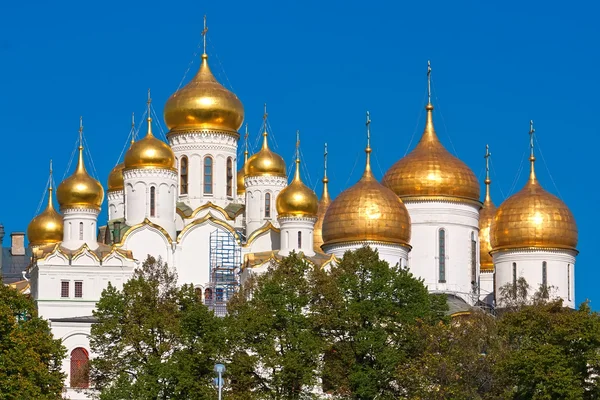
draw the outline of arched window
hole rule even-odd
[[[271,195],[270,193],[266,193],[265,196],[265,207],[264,214],[265,218],[270,218],[271,216]]]
[[[477,264],[476,260],[477,250],[477,244],[474,232],[472,232],[471,235],[471,282],[474,286],[477,282]]]
[[[545,290],[547,287],[547,262],[545,261],[543,261],[542,266],[542,285]]]
[[[207,155],[204,159],[204,194],[213,194],[213,158]]]
[[[89,388],[89,355],[86,349],[79,347],[74,349],[71,353],[70,360],[70,387],[75,388]]]
[[[571,266],[569,263],[567,266],[567,281],[568,297],[568,301],[571,301]]]
[[[440,229],[439,232],[439,238],[438,236],[439,244],[439,283],[446,283],[446,263],[445,265],[446,257],[446,238],[444,229]]]
[[[188,194],[188,159],[185,155],[181,158],[180,165],[180,194],[185,195],[183,194]]]
[[[512,265],[512,272],[513,278],[512,276],[513,284],[513,291],[514,293],[513,295],[516,299],[517,293],[517,265],[518,264],[514,263]]]
[[[232,159],[230,156],[227,160],[227,196],[231,197],[233,192],[233,164]]]
[[[206,288],[205,291],[205,304],[211,304],[212,302],[213,296],[212,289],[210,288]]]
[[[79,225],[79,240],[83,240],[84,225],[83,222],[80,222]]]
[[[299,230],[297,234],[298,244],[298,249],[301,249],[302,247],[302,232],[300,231]]]
[[[153,185],[150,189],[150,215],[151,217],[155,217],[156,211],[156,189]]]

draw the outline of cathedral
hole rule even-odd
[[[530,126],[530,173],[524,187],[496,208],[490,196],[489,163],[482,202],[480,184],[472,170],[443,146],[434,129],[434,107],[429,96],[421,139],[410,153],[395,163],[378,182],[371,170],[370,121],[366,116],[364,171],[360,180],[333,199],[329,196],[326,163],[321,198],[303,183],[297,147],[293,177],[288,181],[285,160],[271,149],[265,110],[261,149],[250,156],[246,142],[243,160],[237,158],[245,109],[237,96],[218,82],[209,67],[209,58],[205,50],[197,74],[166,101],[163,114],[168,131],[166,143],[153,134],[153,114],[149,97],[145,137],[132,141],[122,160],[110,173],[106,188],[87,172],[81,132],[75,171],[54,189],[50,177],[46,208],[30,222],[27,232],[31,262],[27,271],[28,291],[37,304],[40,316],[49,320],[53,334],[62,340],[69,354],[64,363],[66,394],[71,399],[88,398],[84,390],[90,383],[77,377],[79,368],[92,356],[88,340],[95,306],[108,282],[119,289],[148,255],[160,258],[176,271],[179,284],[190,283],[217,314],[224,314],[227,299],[248,276],[262,272],[292,251],[300,253],[313,264],[323,268],[339,261],[345,252],[367,245],[377,250],[382,259],[409,269],[434,293],[446,294],[458,313],[474,307],[497,308],[495,291],[524,277],[532,288],[552,287],[567,306],[574,307],[574,271],[578,233],[573,214],[562,201],[545,190],[535,174],[534,129]],[[106,198],[108,224],[99,227],[98,216]]]

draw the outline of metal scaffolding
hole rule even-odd
[[[210,279],[208,287],[205,291],[205,304],[219,316],[224,316],[226,313],[226,306],[228,301],[238,288],[239,284],[239,273],[241,265],[241,249],[232,233],[219,229],[210,234]]]

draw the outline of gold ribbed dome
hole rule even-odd
[[[322,234],[325,245],[353,242],[373,241],[403,245],[409,246],[411,231],[409,214],[404,204],[392,191],[381,184],[373,176],[370,165],[370,146],[366,148],[367,158],[365,170],[361,179],[353,186],[341,193],[329,206],[325,215],[322,228]]]
[[[493,260],[490,252],[492,249],[490,241],[490,227],[497,210],[496,206],[491,199],[490,190],[491,181],[489,177],[489,168],[488,159],[490,155],[488,151],[486,154],[486,177],[485,181],[486,189],[486,194],[484,202],[479,214],[479,231],[480,253],[480,270],[484,272],[493,272],[494,268]]]
[[[148,117],[148,129],[147,134],[144,138],[133,143],[130,148],[125,154],[124,169],[143,169],[147,168],[158,169],[168,169],[175,170],[175,157],[171,148],[164,142],[155,137],[152,133],[152,126],[151,128],[152,119]]]
[[[263,134],[263,144],[261,150],[250,157],[245,164],[245,176],[276,176],[285,177],[287,176],[285,163],[282,157],[271,151],[268,145],[267,133],[266,128]]]
[[[307,187],[302,181],[300,177],[300,161],[298,157],[296,160],[296,168],[294,177],[291,183],[282,190],[278,195],[276,201],[276,209],[280,217],[316,217],[318,210],[318,199],[314,191]]]
[[[27,237],[31,246],[35,246],[58,243],[63,240],[63,217],[54,209],[53,200],[52,175],[50,178],[50,185],[48,191],[48,201],[46,209],[32,220],[29,225],[27,231]]]
[[[78,163],[75,172],[71,176],[67,178],[58,186],[57,193],[57,199],[61,210],[72,208],[90,208],[99,210],[102,204],[104,197],[104,190],[101,184],[87,173],[84,163],[83,154],[83,147],[80,140]]]
[[[112,169],[108,177],[108,191],[119,191],[124,189],[123,169],[125,168],[125,163],[119,163]]]
[[[208,55],[202,54],[202,61],[199,71],[191,81],[172,95],[166,103],[164,111],[165,122],[171,133],[189,130],[214,130],[232,132],[237,132],[242,124],[244,117],[244,109],[242,104],[235,94],[224,88],[213,75],[208,65]]]
[[[323,252],[321,248],[324,242],[322,233],[323,227],[324,218],[327,211],[331,203],[331,201],[328,190],[328,180],[327,176],[324,176],[323,181],[323,192],[320,200],[318,204],[317,220],[314,226],[313,237],[314,247],[316,251]]]
[[[566,205],[558,198],[543,189],[535,176],[534,163],[535,159],[532,154],[531,159],[531,170],[528,182],[519,192],[511,196],[499,206],[491,225],[490,232],[490,239],[493,251],[520,248],[530,248],[563,249],[576,250],[578,239],[578,232],[574,216]]]
[[[394,191],[398,196],[404,200],[424,198],[445,198],[464,199],[479,202],[480,192],[480,187],[476,177],[469,167],[446,150],[439,140],[435,132],[432,115],[433,106],[429,103],[426,107],[427,113],[427,119],[424,133],[414,150],[405,157],[396,162],[387,172],[382,181],[384,185]]]

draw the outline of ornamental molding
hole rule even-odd
[[[86,214],[92,216],[96,216],[98,215],[100,211],[99,209],[91,208],[78,208],[73,207],[69,208],[61,209],[61,212],[66,216],[68,216],[68,214]]]
[[[176,145],[172,146],[172,150],[176,153],[177,157],[180,157],[188,154],[179,154],[183,152],[199,150],[204,151],[208,153],[213,153],[216,151],[220,151],[225,152],[229,155],[237,155],[237,146],[218,145],[207,143],[209,144],[203,144],[189,145],[191,144],[183,145]]]
[[[549,253],[559,255],[564,255],[565,253],[574,257],[578,255],[579,251],[575,249],[571,248],[551,247],[535,247],[525,247],[503,248],[495,249],[489,252],[490,254],[502,257],[514,255],[520,255],[524,254],[533,255],[537,253]]]
[[[313,224],[317,221],[317,217],[307,216],[282,215],[281,214],[277,216],[278,221],[279,221],[280,226],[281,225],[287,222],[294,223],[309,223]]]
[[[109,202],[111,201],[115,201],[122,200],[124,197],[124,192],[123,190],[119,190],[117,191],[109,191],[107,194],[107,198]]]
[[[446,196],[403,196],[399,198],[406,204],[417,203],[450,203],[467,205],[476,206],[478,211],[484,205],[480,201],[462,197]]]
[[[183,129],[179,130],[171,131],[167,134],[167,138],[171,146],[184,143],[195,143],[218,142],[222,143],[227,142],[232,143],[236,145],[240,137],[239,133],[230,131],[205,129]]]
[[[273,186],[282,187],[282,188],[287,186],[287,178],[279,176],[246,176],[244,179],[246,190],[255,186]]]
[[[123,171],[124,180],[127,180],[151,177],[157,178],[161,178],[173,180],[177,182],[178,178],[176,170],[167,169],[151,168],[137,168],[135,169],[128,169]]]
[[[376,246],[384,248],[395,249],[401,248],[408,252],[413,248],[407,244],[403,244],[388,242],[368,240],[362,240],[360,241],[338,242],[339,243],[328,244],[326,243],[322,245],[322,249],[327,253],[332,250],[350,247],[360,248],[366,246]]]

